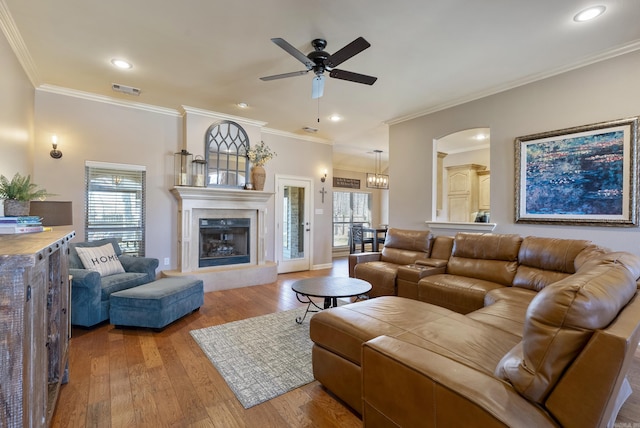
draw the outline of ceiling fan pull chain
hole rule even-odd
[[[318,102],[317,107],[317,123],[320,123],[320,98],[317,98]]]

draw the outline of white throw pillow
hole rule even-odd
[[[106,276],[117,273],[124,273],[125,271],[115,252],[113,245],[109,243],[99,247],[75,247],[78,255],[82,262],[85,269],[97,271],[102,276]]]

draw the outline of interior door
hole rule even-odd
[[[277,185],[276,218],[276,250],[278,265],[278,273],[296,272],[310,269],[310,243],[311,235],[310,212],[311,179],[284,177],[276,177]]]

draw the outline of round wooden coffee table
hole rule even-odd
[[[300,324],[303,322],[309,312],[315,312],[332,307],[337,307],[337,298],[351,297],[355,297],[359,298],[369,292],[372,288],[371,284],[361,279],[346,277],[316,277],[297,280],[292,285],[292,289],[296,294],[297,299],[302,303],[307,303],[307,308],[304,315],[296,318],[296,322]],[[310,297],[324,298],[324,307],[319,307]]]

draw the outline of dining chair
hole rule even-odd
[[[369,238],[364,236],[364,228],[363,224],[352,224],[350,231],[349,241],[350,253],[352,254],[356,252],[356,246],[360,246],[360,252],[365,252],[365,245],[370,244],[373,248],[373,237]]]

